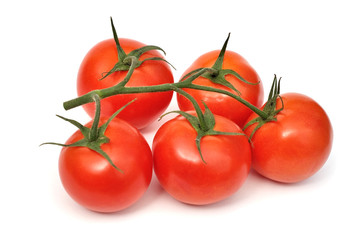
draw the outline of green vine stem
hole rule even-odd
[[[124,79],[116,85],[108,88],[95,90],[71,100],[64,102],[63,105],[64,109],[68,110],[94,101],[93,96],[98,95],[100,99],[103,99],[111,96],[120,94],[141,93],[157,92],[176,91],[178,92],[185,88],[216,92],[230,96],[246,106],[258,115],[263,119],[267,119],[268,114],[258,108],[247,101],[240,97],[240,93],[235,89],[233,85],[226,80],[225,76],[229,74],[234,76],[238,79],[249,84],[254,84],[247,81],[231,69],[222,69],[223,61],[230,36],[229,34],[221,50],[217,59],[211,68],[200,68],[192,71],[184,76],[179,82],[148,86],[134,87],[128,87],[126,86],[136,68],[143,62],[138,59],[140,55],[149,50],[160,50],[164,52],[161,48],[154,46],[147,46],[133,51],[127,55],[125,53],[119,44],[118,38],[112,19],[111,20],[112,29],[114,39],[116,43],[118,55],[118,61],[113,68],[104,76],[100,79],[103,79],[107,76],[115,71],[128,71]],[[225,90],[194,84],[193,81],[200,76],[210,79],[213,82],[225,86],[230,89],[234,90],[237,94]],[[160,60],[168,62],[161,58],[152,58],[144,60]]]
[[[115,95],[120,94],[140,93],[153,92],[157,92],[174,91],[178,88],[188,88],[200,90],[216,92],[224,94],[232,97],[243,104],[249,108],[258,115],[263,118],[267,118],[267,114],[255,106],[245,100],[238,95],[232,93],[228,91],[211,87],[203,86],[187,82],[177,82],[179,83],[157,85],[140,87],[130,87],[120,86],[116,85],[112,87],[100,90],[95,90],[88,93],[77,98],[64,102],[63,106],[65,110],[69,110],[87,103],[93,102],[92,95],[97,94],[101,99]]]
[[[175,91],[184,96],[191,101],[194,107],[199,121],[200,129],[203,129],[201,130],[205,131],[209,130],[206,124],[206,121],[203,114],[201,109],[196,100],[188,93],[187,92],[180,88],[174,88],[174,92]]]
[[[191,101],[195,109],[197,116],[181,111],[173,111],[170,113],[178,113],[186,118],[197,132],[196,145],[203,162],[206,163],[202,155],[200,144],[202,137],[209,135],[245,135],[242,133],[214,131],[215,121],[215,117],[203,101],[205,110],[203,112],[195,99],[183,89],[187,88],[192,89],[215,92],[227,95],[237,100],[249,108],[259,116],[255,122],[248,123],[247,128],[251,124],[258,122],[260,127],[264,121],[274,120],[274,115],[283,109],[274,110],[273,105],[263,110],[261,110],[247,101],[240,97],[240,93],[236,90],[232,84],[225,79],[225,75],[233,75],[239,80],[251,84],[255,84],[247,81],[234,71],[230,69],[222,69],[227,44],[230,36],[230,33],[227,38],[214,65],[210,68],[200,68],[192,71],[185,75],[179,82],[148,86],[130,87],[126,86],[136,68],[140,66],[145,61],[152,60],[169,62],[162,58],[148,58],[141,61],[138,58],[144,53],[151,50],[163,50],[156,46],[147,46],[134,50],[128,54],[124,52],[119,43],[119,40],[111,18],[111,23],[113,32],[113,36],[116,43],[118,56],[118,61],[113,68],[101,76],[100,80],[104,79],[108,76],[116,71],[127,71],[125,78],[117,84],[108,88],[95,90],[81,96],[63,103],[64,110],[68,110],[91,102],[96,102],[96,111],[92,127],[86,128],[76,121],[60,117],[78,127],[85,138],[73,144],[67,145],[49,142],[43,144],[53,144],[66,147],[81,146],[87,147],[97,152],[107,159],[111,165],[121,172],[114,164],[107,154],[99,147],[110,140],[104,134],[105,130],[112,119],[125,107],[131,103],[129,103],[111,116],[107,123],[99,127],[100,109],[100,103],[101,99],[120,94],[161,92],[172,91],[179,93]],[[236,92],[236,94],[226,90],[194,84],[193,81],[201,76],[207,78],[213,82],[224,86]],[[269,100],[275,101],[279,96],[279,84],[275,79],[270,95]]]
[[[63,106],[65,110],[69,110],[87,103],[94,102],[92,97],[94,94],[98,95],[101,99],[120,94],[140,93],[155,92],[175,91],[175,89],[179,89],[188,88],[200,90],[216,92],[224,94],[229,96],[237,100],[249,108],[258,115],[262,118],[267,118],[267,114],[258,108],[242,98],[238,95],[234,94],[229,91],[224,90],[211,87],[203,86],[192,83],[194,80],[203,74],[212,70],[206,69],[198,70],[198,72],[185,80],[176,83],[172,83],[148,86],[134,87],[128,87],[124,86],[124,82],[128,82],[135,67],[131,66],[124,80],[118,84],[114,86],[107,88],[99,90],[95,90],[81,96],[77,98],[64,102]]]

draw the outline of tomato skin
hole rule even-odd
[[[196,132],[190,124],[184,117],[179,116],[163,124],[154,136],[153,147],[154,171],[162,187],[172,196],[176,199],[182,202],[195,205],[202,205],[214,203],[222,200],[232,195],[241,187],[249,173],[251,162],[251,150],[247,137],[243,135],[233,136],[220,135],[203,137],[201,141],[201,149],[206,165],[202,160],[196,146]],[[215,115],[216,123],[214,130],[230,132],[242,132],[238,125],[226,118]]]
[[[123,80],[128,71],[120,71],[112,73],[103,80],[99,80],[103,74],[113,68],[118,59],[116,45],[114,39],[109,39],[96,44],[85,56],[79,68],[77,80],[77,89],[79,97],[93,90],[111,87]],[[126,94],[117,95],[102,99],[102,116],[110,116],[116,111],[135,98],[138,99],[133,104],[122,111],[117,117],[127,121],[139,129],[144,128],[158,118],[167,108],[171,100],[173,93],[170,91],[166,92],[148,93]],[[158,61],[150,60],[142,63],[140,67],[136,68],[126,86],[148,86],[174,82],[173,76],[170,67],[163,61]],[[120,44],[126,54],[145,45],[134,40],[119,38]],[[153,50],[143,54],[139,60],[152,57],[163,57],[159,52]],[[83,105],[85,110],[90,116],[94,116],[95,108],[93,103]]]
[[[312,99],[304,95],[296,93],[288,93],[281,95],[284,104],[284,108],[276,117],[278,121],[268,122],[256,131],[252,139],[253,147],[253,158],[252,165],[255,170],[262,175],[275,181],[287,183],[292,183],[299,182],[308,178],[315,174],[326,162],[331,151],[333,138],[333,132],[331,123],[326,113],[319,104]],[[245,130],[246,134],[250,135],[255,126],[255,124]],[[281,108],[282,104],[279,98],[277,101],[277,109]],[[249,118],[247,122],[255,118],[257,114],[252,114]]]
[[[241,97],[257,107],[261,107],[264,99],[263,86],[261,80],[256,72],[242,56],[232,51],[226,51],[223,63],[223,69],[232,69],[249,82],[260,84],[253,85],[242,82],[232,75],[226,75],[225,78],[228,81],[241,93]],[[242,127],[244,123],[252,112],[251,110],[238,101],[224,94],[192,89],[183,89],[195,98],[200,106],[204,105],[201,103],[202,99],[214,114],[220,115],[230,119]],[[216,50],[207,53],[199,57],[185,72],[182,77],[187,73],[198,68],[212,67],[218,56],[220,51]],[[215,84],[208,79],[203,77],[200,77],[192,82],[199,85],[212,87],[232,92],[232,93],[237,94],[236,92],[219,84]],[[177,94],[178,107],[183,111],[194,110],[192,103],[180,94]]]
[[[62,183],[68,194],[78,203],[88,209],[99,212],[114,212],[122,210],[134,204],[144,193],[147,189],[150,183],[152,175],[152,155],[150,147],[144,138],[135,127],[120,119],[114,118],[104,133],[111,141],[100,146],[109,156],[116,166],[125,173],[122,173],[114,168],[105,158],[96,152],[85,147],[66,147],[62,149],[59,161],[59,172]],[[68,139],[67,145],[83,138],[81,132],[77,131]],[[86,126],[91,126],[89,122]],[[101,124],[105,122],[101,120]]]

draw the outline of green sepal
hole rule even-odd
[[[111,121],[122,111],[132,103],[137,100],[136,99],[136,98],[132,100],[123,106],[109,117],[106,123],[105,123],[101,126],[99,128],[99,133],[102,135],[104,135],[107,128]]]
[[[230,33],[228,33],[228,35],[224,43],[220,52],[216,61],[212,67],[213,69],[217,69],[218,70],[222,69],[224,57],[226,52],[226,50],[230,36]]]
[[[247,129],[249,127],[254,124],[257,124],[251,133],[250,137],[249,138],[251,142],[252,138],[257,130],[262,127],[265,123],[273,121],[277,121],[276,115],[284,109],[284,104],[281,96],[280,95],[280,83],[281,79],[280,77],[278,81],[276,74],[274,77],[270,92],[269,93],[268,99],[263,109],[263,111],[266,115],[265,119],[261,117],[260,116],[252,120],[246,124],[243,128],[243,130]],[[281,108],[277,109],[276,108],[276,102],[278,98],[279,98],[282,104]]]
[[[70,123],[79,129],[83,135],[85,135],[86,129],[84,126],[75,120],[74,120],[60,116],[61,115],[55,115],[58,117]]]
[[[191,82],[193,81],[200,76],[205,73],[209,71],[213,71],[212,70],[211,68],[200,68],[193,70],[184,75],[180,80],[180,81],[184,81]]]
[[[118,60],[120,61],[125,58],[126,54],[122,48],[121,48],[119,43],[119,39],[117,35],[116,29],[115,29],[112,17],[109,19],[111,20],[111,24],[113,36],[113,38],[115,41],[117,49],[118,56]]]
[[[92,150],[103,156],[109,163],[112,166],[117,170],[122,173],[124,174],[124,172],[116,166],[106,152],[102,150],[100,146],[97,144],[92,145],[92,144],[87,145],[89,146],[85,146]]]
[[[159,119],[160,120],[165,116],[169,114],[176,113],[182,116],[188,120],[188,121],[197,132],[200,128],[200,124],[198,118],[195,116],[186,112],[177,110],[175,111],[171,111],[166,113],[162,115]]]
[[[157,46],[151,45],[146,45],[148,46],[144,46],[134,50],[129,53],[128,55],[137,57],[138,58],[143,54],[148,51],[154,50],[158,50],[162,51],[165,56],[166,54],[166,52],[161,48]]]
[[[163,61],[167,63],[169,65],[175,70],[177,69],[169,62],[165,59],[160,57],[150,57],[152,58],[147,58],[141,61],[139,61],[139,67],[143,62],[151,60],[156,61]]]
[[[257,85],[261,82],[254,83],[250,82],[245,79],[240,75],[238,73],[231,69],[224,69],[220,70],[220,75],[223,75],[223,78],[225,78],[226,75],[232,75],[238,79],[239,80],[247,84],[252,85]]]
[[[101,78],[98,80],[100,81],[104,79],[113,73],[117,71],[124,71],[129,70],[129,66],[124,64],[123,62],[117,62],[112,69],[111,69],[107,72],[105,72],[101,74]]]

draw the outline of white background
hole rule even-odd
[[[356,1],[248,1],[155,1],[42,1],[1,1],[0,6],[0,79],[1,128],[0,135],[1,150],[0,175],[0,239],[141,239],[238,239],[325,239],[330,236],[339,239],[360,239],[360,179],[361,164],[360,149],[360,102],[361,62],[360,7]],[[115,214],[101,214],[88,211],[71,200],[63,189],[58,176],[57,164],[60,148],[55,146],[38,147],[40,143],[47,141],[63,142],[75,131],[74,127],[55,117],[56,113],[86,123],[90,119],[81,108],[65,111],[62,107],[62,102],[76,97],[76,76],[79,65],[87,51],[99,41],[112,37],[109,17],[112,16],[120,37],[132,38],[147,44],[158,45],[167,51],[167,58],[177,69],[174,73],[175,81],[197,57],[204,53],[221,47],[229,32],[231,37],[227,48],[244,56],[259,73],[267,93],[274,75],[283,76],[282,92],[299,92],[310,96],[320,103],[328,113],[334,128],[334,143],[331,155],[324,167],[313,177],[299,184],[285,185],[266,180],[252,172],[243,187],[233,197],[212,206],[195,207],[180,203],[170,197],[162,190],[155,177],[143,198],[129,209]],[[154,124],[143,132],[150,144],[161,122]],[[174,98],[169,109],[177,109]]]

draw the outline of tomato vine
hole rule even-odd
[[[198,116],[196,117],[181,111],[171,111],[183,115],[191,124],[197,133],[196,144],[202,159],[204,161],[200,148],[200,142],[202,138],[207,135],[216,135],[223,134],[228,135],[239,134],[235,133],[217,132],[213,130],[214,124],[214,119],[213,115],[209,109],[205,104],[205,112],[203,113],[200,107],[192,96],[183,90],[181,90],[187,88],[215,92],[227,95],[235,99],[245,105],[259,116],[258,122],[269,120],[269,113],[256,107],[242,98],[240,92],[229,82],[224,77],[229,74],[235,76],[238,80],[250,84],[259,84],[249,82],[232,69],[223,69],[222,67],[225,54],[230,35],[228,35],[216,60],[212,67],[208,68],[198,68],[188,73],[178,82],[148,86],[130,87],[126,86],[130,79],[135,69],[141,65],[144,61],[151,60],[156,60],[165,61],[173,67],[169,62],[164,59],[159,57],[151,58],[139,61],[139,57],[148,50],[159,50],[165,53],[164,50],[156,46],[147,46],[134,50],[127,55],[120,46],[117,33],[111,18],[111,23],[114,40],[116,44],[118,56],[118,61],[110,71],[99,79],[103,80],[108,76],[117,71],[128,71],[124,79],[114,86],[103,89],[94,90],[76,98],[63,103],[64,110],[68,110],[94,101],[94,96],[98,96],[101,99],[120,94],[143,93],[159,92],[174,91],[184,96],[191,101]],[[235,94],[230,91],[207,86],[198,85],[192,82],[200,76],[204,77],[215,83],[227,87],[238,94]]]
[[[96,93],[101,99],[120,94],[140,93],[159,92],[174,91],[177,89],[187,88],[208,91],[221,93],[230,96],[243,104],[249,108],[263,119],[267,119],[267,114],[241,97],[239,92],[234,87],[234,86],[225,79],[226,75],[231,74],[241,81],[245,82],[248,84],[254,84],[247,81],[237,73],[231,69],[223,69],[222,65],[227,45],[231,34],[229,34],[224,44],[214,65],[210,68],[200,68],[192,71],[187,74],[178,82],[150,86],[132,87],[127,87],[126,85],[130,79],[135,69],[146,60],[159,60],[168,62],[162,58],[152,58],[141,61],[138,60],[139,56],[146,51],[156,49],[164,52],[161,48],[154,46],[149,46],[135,50],[127,55],[124,52],[119,44],[116,31],[112,21],[112,29],[117,48],[119,62],[107,73],[101,79],[105,78],[116,71],[128,71],[127,74],[123,80],[114,86],[108,88],[95,90],[87,93],[74,99],[64,102],[63,106],[65,110],[69,110],[87,103],[93,102],[92,96]],[[215,83],[220,84],[230,89],[234,90],[237,94],[224,90],[195,84],[192,82],[200,76],[206,77]]]

